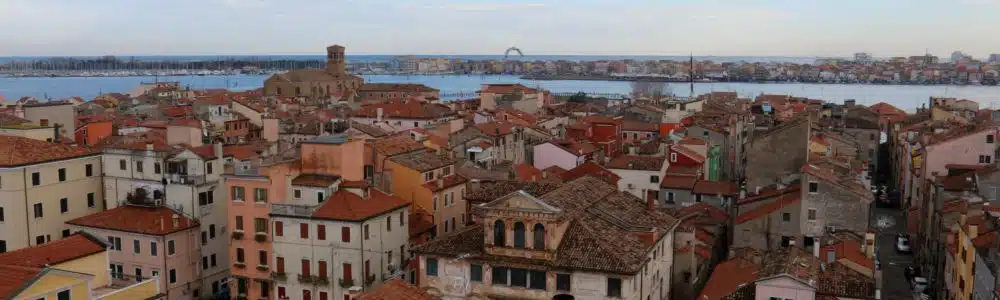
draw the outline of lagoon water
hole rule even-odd
[[[964,98],[979,102],[981,108],[993,107],[1000,108],[1000,86],[899,85],[817,84],[793,83],[694,83],[694,93],[699,94],[715,91],[735,91],[742,97],[754,97],[760,94],[785,94],[837,102],[847,99],[856,99],[858,103],[868,105],[880,102],[886,102],[911,112],[927,102],[928,98],[934,96]],[[177,81],[191,89],[228,88],[235,90],[255,89],[261,87],[267,76],[253,75],[233,76],[124,77],[46,77],[20,78],[0,77],[0,95],[10,101],[26,96],[56,99],[77,96],[90,99],[102,93],[114,92],[129,93],[142,82],[165,81]],[[523,80],[516,76],[445,75],[441,76],[372,75],[365,75],[365,82],[421,83],[440,90],[442,94],[463,93],[470,96],[485,83],[521,83],[527,86],[544,88],[556,93],[571,93],[581,91],[591,93],[630,93],[631,83],[622,81],[585,81],[571,80],[549,81]],[[669,83],[669,90],[678,96],[688,96],[691,90],[688,83]]]

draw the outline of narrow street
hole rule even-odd
[[[910,254],[904,254],[897,252],[895,245],[896,239],[896,234],[905,231],[901,212],[895,208],[875,208],[873,224],[878,230],[877,242],[877,255],[881,264],[882,276],[882,299],[891,300],[911,300],[915,298],[904,274],[905,268],[911,265],[914,257]]]

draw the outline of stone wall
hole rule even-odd
[[[800,213],[803,217],[802,226],[802,233],[807,236],[823,236],[827,226],[834,226],[838,230],[848,230],[859,233],[865,232],[869,226],[870,199],[866,199],[833,183],[817,179],[807,174],[803,174],[802,209]],[[810,181],[819,183],[817,193],[810,193],[808,185]],[[808,209],[816,209],[816,220],[808,220]]]
[[[791,121],[770,132],[760,135],[749,143],[747,151],[747,163],[746,167],[747,189],[753,191],[757,186],[762,187],[777,183],[780,177],[799,172],[802,166],[806,163],[810,133],[809,120],[805,117]]]

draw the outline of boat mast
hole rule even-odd
[[[690,95],[689,97],[693,99],[695,95],[694,94],[694,68],[693,57],[693,53],[694,52],[690,53],[689,62],[689,81]]]

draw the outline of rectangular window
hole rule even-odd
[[[317,275],[322,278],[327,278],[327,273],[328,275],[327,268],[327,262],[323,260],[319,260],[321,261],[318,261],[318,271]]]
[[[470,267],[470,278],[472,282],[482,282],[482,265],[478,264],[472,264]]]
[[[294,198],[299,199],[301,198],[301,190],[295,189],[293,193],[294,194]]]
[[[343,274],[343,278],[346,280],[352,280],[353,277],[352,266],[350,263],[344,263],[343,266],[342,270]]]
[[[433,172],[426,172],[428,173],[424,173],[424,178],[425,182],[433,180]]]
[[[155,162],[154,165],[154,173],[156,174],[160,174],[162,172],[160,163],[159,162]]]
[[[211,162],[207,162],[206,164],[206,168],[207,174],[213,174],[213,164]]]
[[[215,255],[214,253],[210,255],[210,261],[211,267],[216,267],[217,265],[217,260],[216,253]]]
[[[427,266],[426,269],[426,275],[429,276],[438,276],[438,263],[437,259],[431,258],[427,258],[426,261]]]
[[[141,173],[143,172],[143,162],[141,161],[136,161],[135,164],[136,172]]]
[[[255,229],[255,233],[267,233],[267,223],[268,225],[267,219],[261,218],[255,218],[254,221]]]
[[[85,175],[86,177],[90,177],[93,176],[93,165],[91,164],[86,164],[85,167]]]
[[[96,203],[95,194],[93,193],[88,193],[87,196],[87,204],[89,208],[93,208],[96,207]]]
[[[65,213],[69,212],[68,200],[67,198],[64,198],[60,199],[60,212],[64,214]]]
[[[244,263],[245,261],[245,253],[243,248],[237,248],[236,251],[236,261],[240,263]]]
[[[528,287],[527,278],[527,270],[518,268],[510,268],[510,285],[517,287]]]
[[[156,256],[158,255],[158,251],[157,244],[155,241],[151,241],[150,244],[150,255],[155,257]]]
[[[209,229],[209,237],[210,239],[214,239],[216,235],[216,229],[214,224],[210,224]]]
[[[167,243],[167,255],[174,255],[175,253],[175,241],[171,240],[170,239]]]
[[[35,172],[33,173],[32,174],[32,186],[36,186],[40,185],[40,173],[36,172]]]
[[[127,168],[127,164],[126,160],[122,159],[119,162],[120,170],[126,170]]]
[[[317,225],[317,239],[320,240],[326,240],[326,236],[325,225]]]
[[[266,266],[268,265],[268,259],[267,252],[263,250],[259,250],[259,265]]]
[[[782,221],[785,222],[790,222],[791,220],[791,214],[789,213],[782,213]]]
[[[658,183],[660,182],[659,177],[660,176],[654,175],[652,176],[650,176],[650,183]]]
[[[41,203],[37,203],[33,205],[34,217],[37,218],[42,218],[43,216],[43,207]]]
[[[258,203],[267,203],[267,190],[262,188],[256,188],[255,191],[255,202]]]
[[[507,285],[508,281],[508,269],[504,267],[492,267],[492,284],[497,285]]]
[[[62,168],[58,169],[58,176],[59,182],[62,182],[66,181],[66,170],[65,168]]]
[[[276,257],[276,271],[279,273],[283,273],[285,272],[284,263],[284,258],[282,257]]]
[[[392,222],[391,215],[386,217],[386,226],[387,232],[391,232],[392,226]]]
[[[65,290],[57,293],[57,300],[71,300],[71,291],[69,290]],[[136,268],[136,276],[141,279],[141,269]]]
[[[545,271],[536,271],[532,270],[534,271],[529,271],[529,288],[539,290],[545,290],[547,285],[547,280]]]
[[[274,235],[279,237],[283,236],[283,222],[279,221],[275,221],[274,224]]]
[[[350,241],[350,228],[345,226],[343,227],[342,228],[342,242],[349,243]]]
[[[561,291],[570,291],[571,287],[570,274],[556,274],[556,290]]]
[[[244,201],[245,197],[245,189],[242,187],[238,186],[235,186],[231,187],[231,192],[232,200],[235,201]]]
[[[136,254],[140,254],[141,252],[141,248],[140,241],[138,240],[133,240],[133,246],[135,255]]]
[[[305,223],[301,223],[303,224],[300,224],[300,238],[304,239],[308,239],[309,237],[309,224]]]
[[[61,233],[63,238],[67,237],[71,235],[71,233],[69,229],[63,229]]]
[[[363,228],[364,238],[364,240],[369,240],[370,236],[369,235],[369,225],[365,224]]]
[[[990,144],[994,143],[994,136],[992,135],[987,135],[986,138],[986,143],[992,143]]]
[[[306,259],[302,259],[304,260],[301,260],[301,274],[305,276],[310,276],[311,274],[310,269],[311,265],[310,260]]]
[[[209,259],[207,256],[203,256],[202,259],[202,264],[201,262],[202,268],[203,270],[207,270],[209,266]]]
[[[0,222],[1,222],[5,221],[5,217],[4,208],[2,207],[0,207]]]
[[[808,220],[816,220],[816,209],[808,209],[807,214],[808,212]]]
[[[235,224],[236,230],[243,231],[244,228],[243,223],[243,216],[235,216]]]
[[[621,279],[615,278],[607,278],[607,297],[622,297],[621,288]]]
[[[818,182],[809,182],[809,193],[816,194],[814,193],[818,193]]]
[[[399,221],[399,225],[402,226],[405,224],[404,219],[404,213],[401,211],[398,216]]]
[[[317,203],[322,203],[326,200],[325,196],[323,192],[317,192]]]

